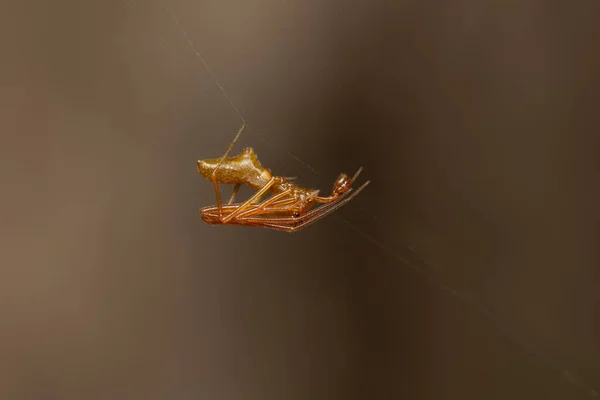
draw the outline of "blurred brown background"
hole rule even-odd
[[[1,82],[2,250],[0,285],[0,399],[567,399],[595,397],[600,387],[600,343],[598,277],[598,149],[599,29],[597,2],[473,1],[294,1],[84,1],[14,2],[3,6]],[[259,229],[203,225],[197,209],[215,202],[210,184],[198,177],[194,160],[221,155],[241,123],[167,11],[175,16],[250,125],[237,148],[253,145],[265,165],[281,176],[298,176],[304,185],[328,191],[339,171],[353,172],[362,164],[372,185],[341,211],[294,235]]]

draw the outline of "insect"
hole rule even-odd
[[[340,208],[361,192],[371,181],[366,182],[356,190],[351,187],[362,171],[362,167],[351,177],[343,173],[336,179],[330,196],[325,197],[319,196],[319,190],[307,189],[292,183],[293,178],[275,176],[260,164],[256,154],[252,148],[245,148],[238,156],[228,157],[235,143],[246,126],[244,123],[222,158],[197,160],[198,170],[202,176],[213,183],[217,205],[205,207],[200,210],[202,220],[209,224],[225,224],[263,227],[288,232],[294,232],[315,222]],[[242,203],[233,203],[236,195],[242,183],[257,191],[249,199]],[[233,192],[227,204],[223,205],[219,184],[234,184]],[[269,191],[272,195],[265,200],[261,200]]]

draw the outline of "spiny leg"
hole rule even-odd
[[[262,203],[247,210],[237,215],[236,220],[244,221],[249,218],[252,219],[253,215],[259,218],[265,219],[264,216],[273,215],[277,215],[274,217],[269,217],[269,220],[280,218],[289,218],[287,217],[276,216],[281,213],[290,213],[299,200],[293,197],[289,196],[285,198],[279,199],[275,202],[271,203],[269,198],[269,204],[264,205]]]
[[[217,182],[216,177],[217,170],[219,169],[224,160],[228,155],[231,151],[234,145],[240,136],[244,129],[246,125],[245,121],[233,140],[213,171],[212,176],[212,181],[216,196],[217,204],[219,212],[219,216],[222,216],[222,204],[219,185]]]
[[[341,195],[337,201],[327,204],[313,210],[298,218],[293,217],[281,218],[266,218],[256,217],[245,218],[244,220],[264,227],[287,232],[295,232],[315,222],[332,213],[346,204],[363,190],[371,181],[367,181],[353,193],[347,196]],[[346,192],[348,195],[350,192]]]
[[[285,191],[273,196],[261,203],[257,205],[252,208],[238,214],[237,218],[241,219],[242,218],[253,215],[263,213],[268,211],[267,207],[276,204],[282,203],[281,199],[284,199],[285,204],[289,203],[293,203],[297,200],[289,196],[291,192],[291,188]],[[288,197],[288,200],[283,198]]]
[[[255,217],[244,218],[245,221],[254,222],[267,221],[268,223],[279,224],[279,223],[286,224],[291,223],[298,224],[320,212],[332,207],[350,194],[353,189],[350,189],[349,191],[339,196],[335,199],[330,201],[326,204],[311,209],[298,216],[293,217],[289,216],[278,216],[266,218],[262,215],[259,215]],[[277,207],[277,211],[285,211],[290,209],[293,204],[289,204],[281,207]],[[266,214],[269,212],[264,212],[262,214]]]
[[[348,191],[341,193],[337,193],[329,197],[325,197],[313,196],[312,199],[325,205],[305,211],[302,215],[293,218],[294,223],[301,223],[322,212],[326,212],[329,208],[333,208],[332,212],[340,207],[350,199],[343,201],[339,206],[335,205],[340,202],[354,190],[350,187]],[[259,219],[265,220],[265,218],[261,215],[269,212],[281,212],[290,211],[294,204],[294,202],[286,199],[280,204],[279,198],[275,205],[276,206],[269,209],[256,209],[240,214],[238,218],[243,218],[251,222],[255,222]],[[291,217],[273,217],[268,219],[269,223],[276,223],[280,222],[285,223],[289,223]],[[370,181],[365,182],[350,198],[354,197],[368,185]],[[354,182],[361,172],[363,168],[361,166],[350,181]],[[252,215],[260,214],[254,219]]]
[[[278,178],[272,177],[267,184],[266,184],[251,197],[243,203],[233,212],[222,219],[222,223],[228,223],[231,219],[235,217],[250,207],[255,200],[260,198],[263,195],[271,188]],[[222,214],[219,215],[222,216]]]

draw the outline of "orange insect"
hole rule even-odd
[[[318,190],[307,189],[289,182],[295,178],[274,176],[260,164],[256,154],[252,148],[245,148],[237,157],[227,157],[245,127],[244,123],[222,158],[201,160],[196,161],[201,175],[212,182],[215,190],[217,205],[200,209],[201,217],[207,224],[226,224],[264,227],[289,232],[294,232],[311,224],[340,208],[361,192],[371,181],[367,181],[354,192],[352,186],[362,170],[362,166],[351,178],[342,172],[335,182],[330,197],[321,197]],[[243,183],[256,190],[256,193],[243,203],[233,203],[238,190]],[[219,184],[235,184],[233,192],[227,204],[223,206]],[[262,197],[269,191],[273,194],[261,203]],[[318,207],[313,208],[316,204],[322,204]]]

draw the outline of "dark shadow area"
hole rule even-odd
[[[598,111],[599,70],[597,8],[595,2],[384,2],[250,2],[169,0],[161,3],[129,0],[89,3],[71,1],[15,3],[4,10],[0,149],[3,202],[0,295],[0,398],[5,399],[457,399],[565,399],[597,397],[600,386],[600,346],[598,278]],[[353,173],[361,164],[371,185],[347,206],[296,235],[262,229],[204,225],[198,208],[215,203],[211,185],[197,174],[195,160],[221,156],[241,124],[228,99],[250,124],[233,152],[252,145],[264,165],[280,176],[297,176],[301,184],[328,192],[339,172]],[[227,92],[227,99],[194,52],[200,52]]]

